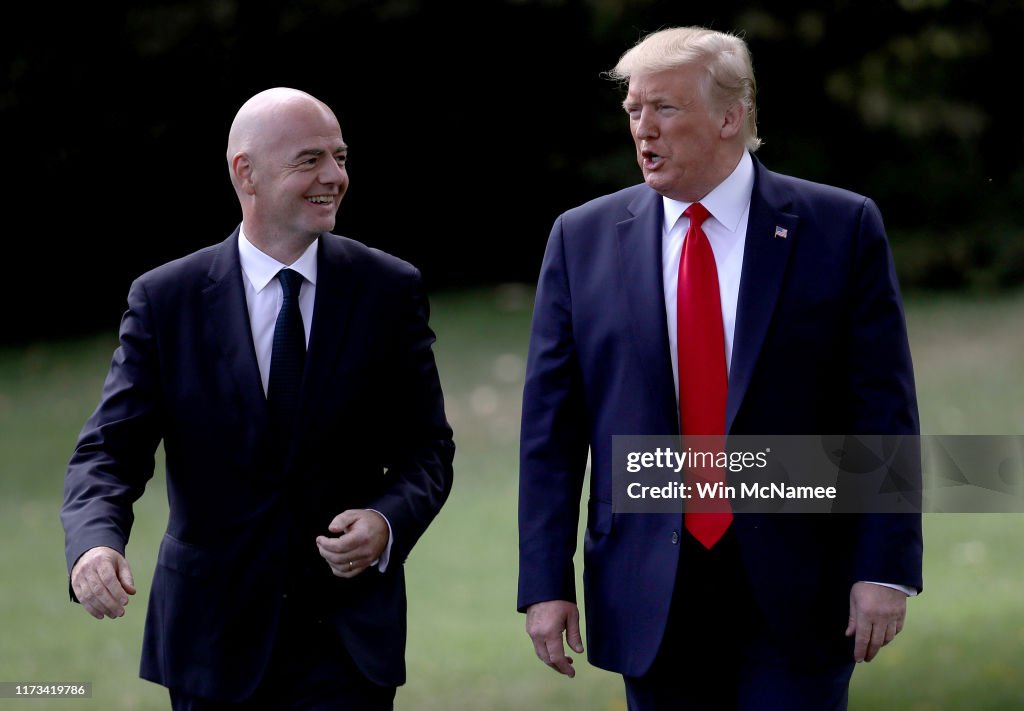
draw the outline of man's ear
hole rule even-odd
[[[741,132],[745,115],[744,107],[741,103],[737,102],[726,109],[722,117],[721,132],[721,137],[724,139],[732,138]]]
[[[253,170],[252,162],[247,154],[243,152],[237,154],[232,158],[231,167],[232,179],[236,186],[240,191],[250,195],[255,193]]]

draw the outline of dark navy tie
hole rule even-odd
[[[283,295],[282,304],[276,320],[271,358],[267,397],[273,424],[282,442],[286,446],[296,419],[306,351],[305,331],[299,305],[299,296],[303,278],[298,272],[286,268],[279,271],[277,276],[281,284]]]

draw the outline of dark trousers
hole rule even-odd
[[[177,711],[392,711],[396,691],[394,687],[381,687],[374,684],[362,674],[347,652],[332,625],[309,615],[298,604],[287,604],[283,610],[281,623],[268,669],[252,697],[239,704],[224,703],[187,695],[170,689],[171,707]]]
[[[780,648],[765,625],[745,575],[735,536],[731,528],[719,543],[709,551],[687,533],[681,542],[679,571],[666,634],[652,669],[643,677],[624,677],[629,711],[845,711],[853,663],[799,666],[793,663],[790,655]]]

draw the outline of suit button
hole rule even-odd
[[[679,536],[677,532],[673,530],[672,534],[671,539],[673,545],[677,545],[678,544]]]

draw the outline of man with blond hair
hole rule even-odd
[[[86,423],[68,468],[62,514],[73,597],[96,619],[121,617],[136,587],[125,553],[133,518],[132,508],[152,474],[154,449],[163,440],[170,516],[150,592],[140,676],[169,687],[174,709],[391,709],[396,687],[405,681],[404,650],[406,631],[403,561],[450,494],[454,450],[432,352],[427,303],[417,269],[391,256],[330,232],[349,182],[346,146],[337,119],[328,105],[301,91],[279,87],[256,94],[240,108],[229,131],[227,161],[243,220],[226,240],[138,277],[130,289],[120,337],[99,406]]]
[[[584,556],[584,585],[589,659],[594,665],[623,674],[630,710],[737,709],[748,711],[845,709],[854,662],[869,661],[902,630],[907,598],[922,589],[919,514],[775,515],[701,509],[691,500],[679,514],[613,512],[613,437],[617,435],[916,434],[919,428],[912,369],[899,290],[879,211],[865,196],[769,172],[753,155],[758,148],[754,77],[747,46],[736,36],[700,28],[672,28],[649,35],[624,54],[610,76],[628,84],[624,106],[644,181],[561,214],[551,232],[538,284],[524,393],[521,443],[519,604],[538,658],[561,674],[575,675],[564,645],[583,652],[573,566],[579,509],[589,454],[590,471]]]

